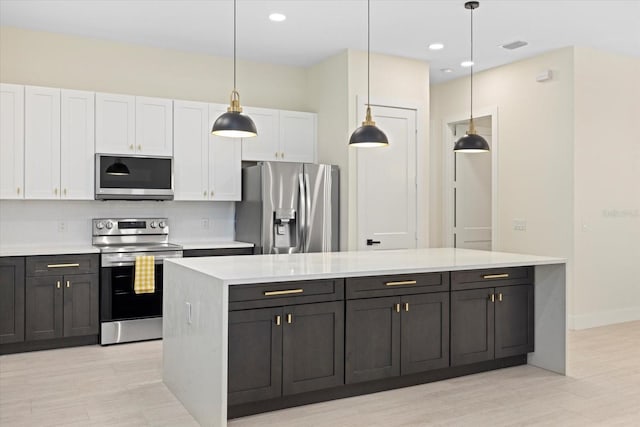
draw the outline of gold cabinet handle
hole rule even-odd
[[[264,294],[266,296],[288,295],[293,294],[298,294],[303,293],[303,289],[292,289],[288,290],[270,291],[265,291]]]
[[[290,313],[288,314],[287,315],[287,322],[288,324],[292,324],[292,314]]]
[[[385,282],[385,285],[388,286],[397,286],[410,285],[414,285],[418,282],[415,280],[410,280],[406,281],[399,281]]]
[[[54,194],[57,195],[58,195],[58,189],[56,188],[54,188]]]
[[[66,187],[63,191],[63,193],[66,197],[67,193],[67,191]]]
[[[504,294],[500,293],[498,295],[498,301],[501,302],[503,301],[503,295]]]
[[[131,152],[132,151],[134,150],[134,146],[132,143],[129,148],[130,148]]]
[[[275,154],[275,158],[278,159],[279,155],[279,154],[277,151]]]
[[[70,281],[67,280],[66,283],[66,287],[69,288],[70,288]]]
[[[286,153],[282,152],[279,154],[281,155],[281,159],[284,159],[285,155],[285,154]]]
[[[138,151],[141,151],[142,150],[142,146],[140,145],[138,145]]]
[[[275,318],[275,322],[276,326],[280,326],[281,324],[281,317],[280,315],[276,315]]]
[[[489,298],[492,303],[496,302],[495,301],[495,294],[490,294]]]
[[[56,284],[57,289],[60,289],[61,287],[61,282],[59,281],[57,281]]]
[[[400,305],[401,304],[397,303],[395,305],[395,311],[398,313],[400,313]]]
[[[213,197],[214,195],[214,191],[210,191],[210,196]]]
[[[48,263],[47,268],[68,268],[75,267],[79,268],[81,264],[77,263],[68,263],[66,264],[49,264]]]
[[[206,197],[207,196],[207,192],[206,189],[203,193],[203,196]]]
[[[20,187],[17,187],[17,194],[19,195],[21,191]]]
[[[509,276],[509,274],[505,273],[503,274],[497,274],[485,275],[484,274],[483,279],[491,279],[508,278]]]
[[[409,303],[407,302],[403,304],[405,305],[404,306],[405,312],[408,312],[409,310]]]

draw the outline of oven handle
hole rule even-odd
[[[113,253],[115,254],[103,254],[101,258],[101,263],[102,267],[114,267],[135,266],[135,255],[149,255],[148,253],[126,254]],[[159,265],[163,264],[164,259],[175,258],[182,258],[182,251],[173,251],[169,254],[155,255],[154,265]]]

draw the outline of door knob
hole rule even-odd
[[[379,244],[382,242],[380,241],[373,240],[371,239],[367,239],[366,242],[367,246],[371,246],[375,244]]]

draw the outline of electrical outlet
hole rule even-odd
[[[518,231],[526,231],[527,227],[527,223],[525,219],[514,219],[513,222],[513,230]]]
[[[209,228],[209,219],[207,218],[203,218],[201,221],[201,228],[205,230],[208,230]]]
[[[67,226],[65,222],[63,221],[59,221],[58,224],[58,232],[59,232],[63,233],[67,231]]]

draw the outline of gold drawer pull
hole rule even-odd
[[[69,288],[70,288],[70,281],[66,281],[66,287]]]
[[[409,303],[407,302],[403,304],[405,305],[404,306],[405,312],[408,312],[409,310]]]
[[[281,317],[280,315],[276,315],[275,320],[276,326],[280,326],[281,324]]]
[[[501,302],[503,301],[503,295],[504,294],[500,293],[498,295],[498,301]]]
[[[69,263],[67,264],[49,264],[48,263],[47,268],[66,268],[75,267],[79,268],[81,264],[77,263]]]
[[[288,324],[292,324],[293,322],[292,314],[290,313],[288,314],[287,315],[287,322]]]
[[[396,303],[395,306],[395,311],[398,313],[400,313],[400,309],[401,305],[398,303]]]
[[[495,294],[491,294],[489,297],[490,301],[493,303],[495,303]]]
[[[56,281],[56,285],[57,289],[60,289],[61,287],[61,283],[60,281]]]
[[[402,281],[386,282],[385,285],[388,286],[395,286],[410,285],[414,285],[418,282],[415,280],[410,280],[406,281]]]
[[[509,276],[508,272],[503,274],[499,274],[485,275],[484,274],[483,279],[493,279],[504,278],[508,278]]]
[[[290,289],[290,290],[270,291],[265,291],[264,294],[266,296],[288,295],[293,294],[298,294],[303,293],[303,289]]]

